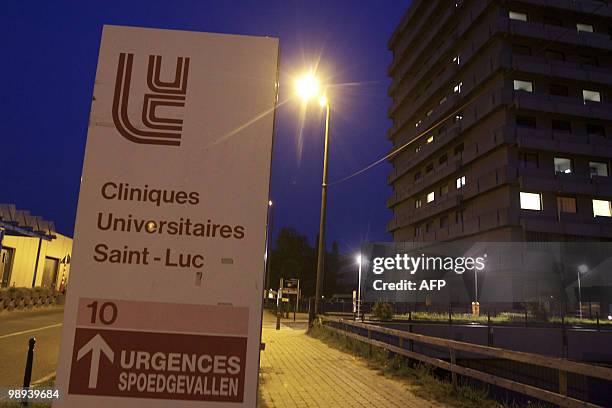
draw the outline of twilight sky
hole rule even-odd
[[[318,63],[318,70],[331,87],[329,92],[332,106],[329,179],[331,183],[363,167],[387,153],[391,146],[385,135],[390,123],[385,113],[391,102],[385,91],[389,83],[386,69],[392,58],[385,44],[409,4],[409,0],[360,1],[222,0],[61,0],[55,1],[5,0],[0,15],[0,34],[3,59],[0,69],[3,85],[0,129],[0,200],[54,221],[59,232],[71,235],[73,230],[91,99],[102,24],[112,24],[238,34],[275,36],[280,38],[280,101],[293,93],[293,78],[302,71]],[[312,244],[318,231],[323,147],[323,117],[318,107],[312,106],[303,118],[298,104],[290,102],[282,106],[277,113],[272,176],[272,199],[276,202],[274,227],[290,226],[308,235]],[[392,215],[384,205],[391,192],[385,181],[391,167],[385,163],[357,177],[330,187],[328,195],[328,244],[337,240],[342,252],[356,251],[362,242],[390,240],[384,228]]]

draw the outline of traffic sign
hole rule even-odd
[[[277,91],[278,39],[266,37],[255,37],[111,26],[104,26],[90,118],[76,223],[72,268],[65,314],[56,384],[62,395],[54,407],[187,407],[208,406],[255,407],[258,377],[265,242],[273,121]]]

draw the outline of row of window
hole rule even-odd
[[[520,206],[522,210],[543,211],[543,199],[541,193],[525,192],[520,192]],[[608,200],[592,199],[592,204],[593,216],[612,217],[612,202]],[[559,213],[577,213],[577,201],[575,197],[557,196],[557,208]]]
[[[457,190],[461,189],[466,186],[466,175],[462,175],[457,177],[455,183],[455,187]],[[427,193],[425,196],[426,203],[430,203],[435,201],[436,197],[436,190]],[[449,188],[448,184],[440,186],[439,190],[439,196],[443,196],[448,194]],[[423,203],[423,198],[420,197],[415,199],[415,209],[421,208]]]
[[[584,103],[591,102],[601,102],[602,100],[601,92],[597,90],[587,89],[582,89],[582,99]],[[521,80],[515,79],[513,82],[513,86],[514,90],[527,92],[532,93],[534,90],[534,85],[532,81],[526,80]],[[569,92],[568,87],[563,85],[557,84],[550,84],[549,91],[549,95],[562,96],[566,97],[569,96]]]
[[[529,21],[529,17],[528,13],[518,11],[510,10],[508,13],[508,17],[512,20],[527,22]],[[593,25],[586,22],[577,22],[575,27],[577,32],[583,32],[592,33],[596,31]],[[546,25],[558,26],[563,27],[563,21],[550,16],[544,16],[542,23]],[[610,32],[612,35],[612,27]]]
[[[551,131],[558,133],[572,133],[572,123],[569,121],[557,119],[551,119]],[[517,115],[515,118],[515,122],[518,127],[534,129],[538,129],[536,118],[535,116],[521,115]],[[606,137],[605,127],[603,125],[586,123],[586,134],[590,136],[595,136]]]

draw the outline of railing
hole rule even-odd
[[[457,373],[483,382],[536,398],[564,407],[598,407],[597,405],[568,396],[567,378],[570,373],[612,381],[612,369],[605,367],[535,354],[515,351],[434,337],[366,324],[354,321],[326,316],[318,316],[319,322],[328,329],[352,339],[368,344],[370,348],[373,346],[450,371],[453,385],[457,385]],[[456,351],[462,351],[495,358],[508,360],[557,370],[559,382],[558,393],[498,376],[489,373],[458,365],[456,361]],[[412,351],[414,342],[446,348],[449,352],[449,361],[444,360]],[[399,346],[371,338],[373,333],[384,334],[398,339]],[[367,337],[348,330],[348,326],[367,331]],[[409,341],[409,348],[404,348],[404,341]]]

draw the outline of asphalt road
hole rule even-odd
[[[0,315],[0,388],[8,388],[22,385],[29,338],[34,337],[36,341],[32,375],[32,382],[46,379],[55,373],[58,358],[61,329],[63,318],[63,307],[54,307],[47,309],[41,309],[33,311],[18,311]]]

